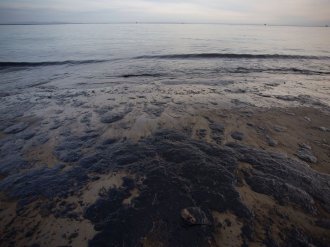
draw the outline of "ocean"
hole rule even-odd
[[[263,83],[277,83],[283,81],[290,81],[302,83],[329,80],[330,76],[330,29],[325,27],[258,26],[240,25],[194,24],[69,24],[65,25],[0,25],[0,70],[1,76],[0,91],[21,90],[43,85],[49,85],[62,88],[92,88],[124,83],[203,84],[219,85],[244,82]]]
[[[211,246],[329,246],[330,176],[330,29],[323,27],[255,26],[196,24],[70,24],[64,25],[0,25],[0,246],[130,246],[198,247]]]

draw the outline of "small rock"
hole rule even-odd
[[[212,225],[212,220],[213,222],[211,215],[202,210],[201,208],[197,207],[188,207],[190,208],[185,208],[181,210],[181,216],[184,221],[189,225]]]

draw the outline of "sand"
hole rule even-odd
[[[294,95],[275,89],[279,85],[268,85],[266,91],[251,93],[207,85],[112,85],[108,87],[93,89],[74,89],[41,88],[36,92],[8,95],[1,97],[0,145],[1,149],[0,182],[0,237],[1,246],[201,246],[327,246],[330,240],[330,109],[329,98],[303,94]],[[181,216],[182,210],[191,212],[192,222]]]

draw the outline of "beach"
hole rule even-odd
[[[330,69],[329,29],[318,27],[260,26],[253,25],[151,24],[69,24],[63,25],[0,26],[0,246],[181,246],[329,246],[330,236]]]
[[[305,95],[263,96],[206,85],[132,85],[128,84],[115,87],[80,90],[39,89],[36,93],[2,96],[1,101],[1,161],[1,246],[41,245],[103,246],[109,243],[114,246],[221,246],[224,242],[228,246],[262,246],[266,244],[287,245],[309,245],[326,246],[329,240],[330,185],[329,180],[330,127],[329,100],[321,100]],[[278,86],[284,90],[286,85]]]

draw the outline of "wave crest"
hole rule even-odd
[[[101,63],[109,61],[110,60],[67,60],[65,61],[58,61],[38,62],[0,62],[0,68],[4,68],[21,67],[38,67],[45,66],[64,65],[73,65],[86,64]]]
[[[322,56],[312,56],[296,55],[292,55],[270,54],[247,54],[225,53],[198,53],[196,54],[178,54],[156,55],[147,55],[135,57],[135,59],[210,59],[214,59],[218,58],[219,59],[223,58],[238,59],[330,59],[330,57]]]

